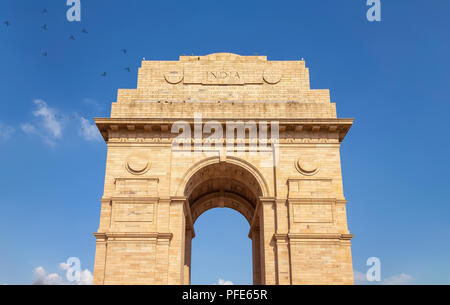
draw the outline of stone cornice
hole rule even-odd
[[[157,177],[131,177],[133,178],[125,177],[119,177],[115,178],[115,184],[118,181],[135,180],[151,180],[159,182],[159,178]]]
[[[170,201],[176,203],[174,202],[185,203],[187,201],[187,197],[185,196],[171,196],[170,199]]]
[[[273,238],[278,242],[288,242],[289,240],[289,235],[287,234],[283,234],[277,233],[273,235]]]
[[[271,122],[278,122],[280,134],[287,131],[293,131],[298,133],[307,132],[317,133],[321,132],[338,134],[339,142],[341,142],[352,125],[354,120],[353,119],[329,118],[311,119],[273,118],[250,118],[214,118],[214,120],[224,125],[230,121],[241,121],[245,122],[250,121],[258,122],[260,121],[267,122],[269,130],[271,127]],[[109,131],[126,131],[132,133],[139,132],[145,132],[158,131],[169,134],[173,124],[177,122],[186,122],[193,128],[194,122],[194,118],[135,118],[131,119],[125,118],[96,118],[95,121],[97,126],[106,142],[108,142],[110,135]],[[204,118],[203,123],[207,122],[208,118]]]
[[[295,204],[306,204],[315,203],[313,204],[320,203],[327,203],[344,204],[344,206],[347,202],[347,200],[346,199],[326,198],[297,198],[293,197],[295,198],[289,198],[286,200],[290,203]]]
[[[262,204],[267,203],[271,204],[276,203],[274,202],[278,199],[275,197],[259,197],[259,202],[264,203]]]
[[[333,233],[289,233],[288,236],[290,240],[307,240],[328,239],[347,240],[351,240],[354,234]]]
[[[105,198],[102,200],[109,201],[128,201],[135,202],[150,203],[156,203],[161,201],[160,197],[141,197],[135,196],[137,197],[127,196],[114,196],[106,198]]]
[[[287,199],[289,203],[298,204],[302,204],[315,203],[313,204],[320,203],[331,203],[336,202],[338,201],[334,198],[298,198],[292,197],[294,198],[289,198]]]
[[[143,240],[147,240],[151,239],[158,240],[166,240],[170,241],[172,239],[173,235],[172,233],[166,233],[150,232],[146,233],[128,232],[100,232],[92,234],[98,239],[96,240],[104,240],[106,241],[110,239],[119,240],[126,240],[130,239]]]

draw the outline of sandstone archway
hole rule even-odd
[[[96,118],[96,123],[108,147],[104,190],[101,200],[101,216],[96,236],[96,254],[94,272],[94,284],[186,284],[190,282],[190,267],[191,241],[195,234],[193,224],[201,213],[215,207],[230,207],[241,213],[251,225],[249,235],[253,244],[253,276],[255,284],[352,284],[351,235],[347,225],[347,202],[344,195],[341,170],[340,149],[343,140],[353,123],[353,119],[338,118],[328,90],[310,88],[309,70],[303,61],[268,61],[266,56],[242,56],[235,54],[219,53],[205,56],[181,56],[179,61],[143,61],[139,71],[137,89],[119,89],[116,103],[112,103],[111,118]],[[258,137],[248,138],[245,131],[238,140],[224,136],[215,139],[223,146],[211,146],[211,137],[203,126],[207,120],[227,132],[229,123],[243,122],[244,127],[249,124]],[[181,122],[192,133],[178,146],[178,134],[172,133]],[[199,155],[199,146],[207,155]]]
[[[187,221],[185,240],[185,275],[184,273],[185,284],[189,284],[191,276],[191,248],[192,240],[195,236],[193,225],[199,216],[208,210],[215,208],[230,208],[236,210],[244,216],[250,225],[249,237],[252,241],[253,280],[254,284],[261,284],[261,255],[259,230],[254,230],[259,224],[258,218],[255,214],[259,199],[263,194],[262,188],[254,174],[245,168],[236,164],[228,162],[221,162],[207,165],[197,170],[189,179],[185,186],[184,195],[187,199],[188,204],[192,221],[192,226]]]

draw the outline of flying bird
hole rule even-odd
[[[131,71],[130,67],[125,67],[127,68],[123,68],[129,72],[131,72]]]
[[[72,34],[69,38],[69,39],[74,40],[75,40],[74,34],[73,36]]]
[[[45,57],[47,57],[48,54],[46,50],[45,52],[41,54]]]
[[[5,21],[4,23],[6,26],[7,28],[10,24],[9,21]]]
[[[42,11],[43,15],[45,13],[48,13],[47,9],[44,8]]]
[[[88,34],[88,31],[87,30],[83,28],[82,33],[87,34]]]
[[[101,75],[102,77],[106,77],[107,73],[105,72],[102,74]]]
[[[127,53],[127,50],[125,49],[120,50],[125,54]]]
[[[41,25],[41,29],[43,29],[45,31],[48,29],[46,24],[45,23],[42,27]]]

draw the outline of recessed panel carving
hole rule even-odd
[[[263,84],[263,69],[255,66],[254,69],[249,69],[246,65],[237,63],[231,66],[216,64],[212,63],[207,65],[198,62],[188,63],[184,65],[184,84],[220,85],[235,85],[258,84]]]
[[[158,178],[116,178],[116,185],[115,196],[140,197],[158,197]]]
[[[146,203],[114,202],[113,207],[113,220],[117,222],[152,222],[154,213],[154,203]]]

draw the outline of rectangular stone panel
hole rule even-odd
[[[301,178],[297,179],[288,179],[289,193],[289,198],[334,198],[335,196],[332,190],[331,179],[308,179]]]
[[[126,241],[128,242],[120,241],[116,242],[108,242],[107,259],[107,264],[105,272],[105,279],[104,284],[111,285],[125,284],[132,285],[132,284],[141,285],[147,284],[155,282],[155,270],[156,248],[156,241]]]
[[[138,197],[158,197],[158,178],[116,178],[115,187],[115,196]]]
[[[299,240],[291,242],[292,277],[292,282],[298,285],[307,284],[321,285],[340,284],[347,283],[343,278],[341,266],[343,266],[339,256],[340,250],[340,243],[328,240],[318,241]]]
[[[294,218],[294,222],[299,223],[331,223],[333,220],[333,216],[331,203],[306,203],[302,204],[293,204]]]
[[[263,84],[263,66],[252,66],[252,69],[248,69],[248,65],[236,63],[231,65],[215,64],[204,65],[200,63],[195,62],[193,63],[188,63],[184,64],[184,84],[220,85],[233,85],[256,84]]]
[[[116,222],[153,222],[154,212],[154,203],[137,202],[139,203],[129,202],[113,202],[113,220]]]

